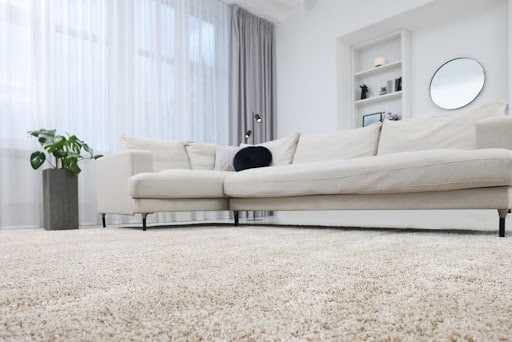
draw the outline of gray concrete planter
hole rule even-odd
[[[67,170],[63,169],[46,169],[42,171],[43,181],[43,201],[44,229],[49,230],[78,229],[79,225],[78,190],[78,177]]]

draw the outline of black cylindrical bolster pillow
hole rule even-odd
[[[272,160],[272,155],[269,149],[262,146],[248,146],[238,151],[234,158],[233,163],[234,169],[237,171],[241,171],[247,169],[253,168],[264,167],[269,166]]]

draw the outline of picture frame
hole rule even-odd
[[[374,113],[368,114],[362,116],[362,126],[365,127],[377,122],[382,122],[383,120],[383,113],[385,112],[378,112]]]

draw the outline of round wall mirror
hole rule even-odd
[[[432,78],[430,86],[430,95],[433,102],[438,106],[444,109],[457,109],[465,106],[475,100],[482,90],[485,82],[485,73],[481,64],[476,60],[469,58],[456,58],[445,63],[436,71]]]

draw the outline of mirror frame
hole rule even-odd
[[[469,57],[458,57],[447,61],[437,68],[430,80],[429,91],[430,98],[433,103],[440,108],[447,110],[454,110],[462,108],[470,104],[475,101],[482,92],[485,86],[486,82],[486,73],[484,68],[482,64],[477,60],[473,58]],[[444,107],[435,102],[432,96],[432,83],[435,77],[440,70],[447,65],[452,62],[461,59],[465,59],[473,61],[477,63],[480,67],[482,71],[483,78],[483,82],[481,87],[474,97],[468,102],[459,106],[453,107]]]

